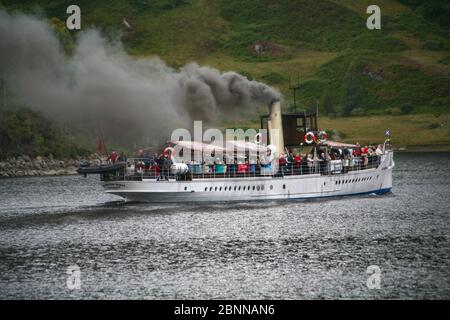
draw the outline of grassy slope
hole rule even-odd
[[[365,28],[366,10],[371,1],[367,0],[257,0],[251,1],[166,0],[156,1],[144,0],[96,2],[83,0],[77,2],[82,9],[84,28],[91,26],[99,27],[109,34],[121,34],[127,50],[132,54],[145,56],[158,55],[176,68],[192,60],[224,70],[235,70],[255,79],[274,85],[282,91],[289,103],[289,78],[300,75],[301,89],[300,102],[304,105],[313,105],[327,93],[334,101],[336,112],[340,110],[344,89],[342,83],[350,63],[356,63],[359,71],[357,78],[361,88],[362,101],[361,106],[367,115],[384,115],[387,109],[398,108],[407,103],[411,104],[416,112],[429,114],[399,117],[379,116],[384,121],[371,121],[372,126],[357,126],[357,119],[327,118],[322,121],[326,126],[344,132],[348,140],[372,135],[371,130],[383,131],[390,120],[394,124],[400,119],[403,125],[396,130],[396,138],[403,145],[424,144],[410,133],[415,131],[434,137],[429,142],[448,141],[448,132],[443,129],[425,129],[435,120],[431,114],[438,109],[442,112],[449,112],[450,104],[450,40],[450,30],[425,16],[407,1],[381,0],[376,3],[381,7],[383,18],[382,31],[370,31]],[[48,16],[65,20],[65,8],[72,2],[64,0],[44,1],[24,1],[0,0],[6,7],[35,12],[41,10]],[[277,48],[276,52],[257,56],[251,49],[252,44],[265,41]],[[257,124],[257,116],[247,111],[244,117],[240,117],[238,125],[248,126]],[[365,67],[371,70],[382,70],[382,81],[374,80],[361,72]],[[120,22],[124,16],[133,24],[134,31],[126,32]],[[354,125],[359,131],[350,130],[347,125]],[[418,125],[413,121],[423,121],[423,125]]]
[[[420,148],[429,149],[424,146],[433,146],[435,150],[446,150],[450,151],[450,132],[448,128],[448,119],[444,116],[437,117],[430,114],[422,114],[420,115],[378,116],[335,118],[323,117],[319,119],[319,125],[325,128],[332,128],[340,133],[343,141],[351,143],[358,142],[362,144],[373,144],[383,142],[383,130],[388,127],[391,131],[393,144],[398,147],[405,147],[408,149]]]

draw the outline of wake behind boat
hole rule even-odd
[[[304,199],[369,194],[382,194],[390,192],[392,188],[392,171],[394,167],[393,152],[389,146],[389,137],[383,145],[362,147],[358,144],[347,144],[329,141],[327,133],[317,128],[317,113],[282,114],[280,102],[275,101],[269,105],[270,114],[261,117],[261,128],[259,134],[249,135],[243,140],[234,139],[221,146],[216,143],[205,143],[201,141],[172,140],[161,155],[145,156],[130,159],[118,158],[116,153],[107,164],[79,167],[79,174],[100,174],[106,192],[117,195],[132,201],[159,202],[193,202]]]

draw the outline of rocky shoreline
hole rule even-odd
[[[79,166],[81,160],[86,160],[92,163],[100,163],[100,158],[97,154],[93,154],[87,157],[78,157],[74,159],[54,159],[52,155],[46,157],[38,156],[34,158],[25,155],[9,158],[4,160],[0,160],[0,178],[19,177],[46,176],[74,175],[78,173],[76,171]]]

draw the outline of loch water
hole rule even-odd
[[[0,179],[0,299],[287,299],[381,299],[429,299],[450,299],[450,153],[396,153],[393,177],[393,192],[386,195],[372,195],[303,201],[272,201],[233,203],[189,204],[156,204],[126,202],[115,196],[104,194],[98,176],[85,177],[78,176]],[[380,282],[373,281],[374,269]]]

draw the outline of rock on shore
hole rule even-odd
[[[100,158],[97,154],[93,154],[84,158],[79,157],[75,159],[54,159],[52,155],[45,157],[37,156],[36,158],[32,158],[26,155],[15,157],[0,161],[0,178],[31,176],[45,176],[68,175],[72,175],[77,174],[77,169],[81,160],[84,159],[92,163],[98,163]]]

